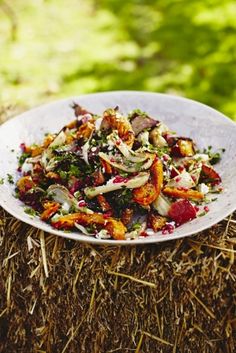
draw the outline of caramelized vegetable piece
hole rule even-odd
[[[108,218],[107,222],[104,227],[113,238],[117,240],[125,240],[125,234],[127,230],[127,229],[123,223],[119,220],[116,220],[112,218]]]
[[[100,169],[96,171],[92,174],[92,175],[94,179],[94,185],[97,186],[104,184],[105,180],[104,176]]]
[[[134,201],[143,206],[146,206],[151,204],[157,197],[156,195],[157,195],[155,187],[152,182],[147,182],[146,184],[140,187],[133,190],[133,195]]]
[[[48,134],[44,139],[43,145],[45,149],[46,148],[53,142],[54,138],[54,136],[50,134]]]
[[[106,200],[105,196],[101,195],[98,195],[97,198],[97,200],[100,206],[102,211],[105,212],[111,211],[111,213],[113,213],[112,210],[112,208],[108,201]]]
[[[122,214],[121,219],[124,225],[126,225],[130,223],[132,219],[134,211],[132,208],[125,208],[127,209],[123,210]]]
[[[29,190],[36,186],[36,185],[32,179],[31,176],[24,176],[22,177],[18,180],[17,185],[18,188],[20,193],[23,194],[27,192]]]
[[[218,173],[214,170],[214,168],[205,164],[203,164],[202,167],[202,173],[201,177],[204,179],[209,179],[209,182],[213,181],[214,182],[221,182],[221,178]]]
[[[189,221],[195,218],[196,218],[196,211],[193,205],[187,200],[178,200],[172,204],[168,213],[169,217],[174,220],[177,224],[178,225],[180,225]]]
[[[152,181],[147,183],[139,188],[134,189],[133,191],[133,195],[134,201],[143,206],[145,206],[149,205],[156,200],[159,195],[160,194],[163,183],[163,168],[162,163],[160,159],[155,159],[150,169],[151,173]]]
[[[90,121],[87,122],[81,125],[77,131],[76,135],[78,139],[82,138],[84,139],[88,139],[91,135],[94,130],[94,123],[93,123]]]
[[[184,190],[179,188],[171,187],[166,187],[163,189],[163,193],[171,197],[178,198],[191,199],[196,200],[200,200],[204,198],[204,194],[198,191],[187,189],[189,190]]]
[[[117,111],[114,109],[107,109],[103,114],[103,118],[101,128],[106,129],[110,129],[117,130],[119,136],[128,146],[132,147],[134,142],[134,133],[131,125],[127,118],[118,115]]]
[[[91,113],[87,110],[78,104],[76,103],[74,103],[73,107],[75,116],[77,117],[81,115],[90,114],[92,115],[92,113]]]
[[[100,157],[100,162],[103,168],[104,168],[104,172],[107,174],[112,174],[112,166],[107,162],[101,158]]]
[[[156,232],[160,230],[165,226],[166,222],[166,218],[159,215],[155,213],[149,213],[148,216],[148,227],[152,228],[152,229]]]
[[[42,153],[44,149],[42,146],[32,146],[31,149],[31,156],[34,157],[38,156],[38,155],[42,154]]]
[[[73,228],[76,222],[84,226],[95,225],[100,229],[104,228],[109,232],[114,239],[121,240],[125,239],[125,233],[127,229],[121,221],[110,217],[108,218],[104,218],[103,215],[98,213],[88,214],[78,212],[78,213],[71,214],[61,217],[56,220],[50,222],[55,228],[60,229],[69,229]]]
[[[54,172],[48,172],[46,175],[46,177],[53,180],[58,181],[61,179],[59,174],[58,174]]]
[[[145,129],[153,127],[157,125],[158,123],[158,121],[153,119],[146,115],[138,115],[134,117],[131,122],[132,128],[136,136],[142,131]]]
[[[54,215],[60,207],[60,204],[56,202],[51,202],[49,201],[45,203],[44,204],[43,206],[45,209],[41,215],[41,219],[44,221],[46,221]]]
[[[155,160],[151,168],[151,172],[153,183],[155,187],[157,195],[156,197],[158,197],[161,191],[163,184],[163,167],[162,163],[160,159],[155,159]]]
[[[193,142],[191,139],[185,138],[180,138],[173,146],[171,149],[171,154],[175,157],[186,157],[193,156],[195,152]]]

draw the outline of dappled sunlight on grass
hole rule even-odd
[[[0,12],[0,43],[1,49],[0,82],[0,103],[9,103],[27,107],[57,98],[92,92],[124,89],[157,91],[183,95],[206,103],[236,119],[236,73],[235,69],[236,53],[235,39],[236,31],[236,23],[234,19],[235,5],[233,1],[206,0],[182,1],[167,0],[163,1],[130,1],[122,4],[117,0],[84,1],[72,0],[40,0],[20,2],[13,0],[10,3],[17,20],[17,30],[15,42],[11,40],[11,29],[9,19],[4,12]]]

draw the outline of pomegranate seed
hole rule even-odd
[[[209,207],[208,206],[204,206],[204,210],[205,212],[209,212]]]
[[[23,153],[24,152],[26,151],[26,147],[25,143],[22,143],[21,142],[20,147]]]
[[[119,183],[124,182],[125,183],[130,179],[120,176],[121,175],[117,175],[113,180],[113,183]]]
[[[169,156],[165,154],[163,156],[163,160],[166,161],[170,160],[169,159]]]

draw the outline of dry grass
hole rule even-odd
[[[236,348],[235,332],[236,326],[236,280],[235,252],[236,214],[204,232],[193,237],[159,244],[134,247],[99,247],[63,239],[37,230],[13,218],[2,209],[0,213],[1,233],[0,263],[1,269],[0,292],[0,352],[82,352],[91,353],[132,352],[136,353],[153,352],[209,352],[222,353],[235,352]]]

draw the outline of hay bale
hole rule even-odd
[[[234,258],[236,241],[236,213],[210,229],[188,238],[153,245],[123,247],[109,246],[95,246],[61,238],[38,230],[17,220],[0,209],[1,231],[0,264],[1,270],[0,293],[0,352],[84,352],[88,353],[129,352],[141,353],[148,352],[236,352],[235,333],[236,325],[235,310],[235,285],[236,271]]]

